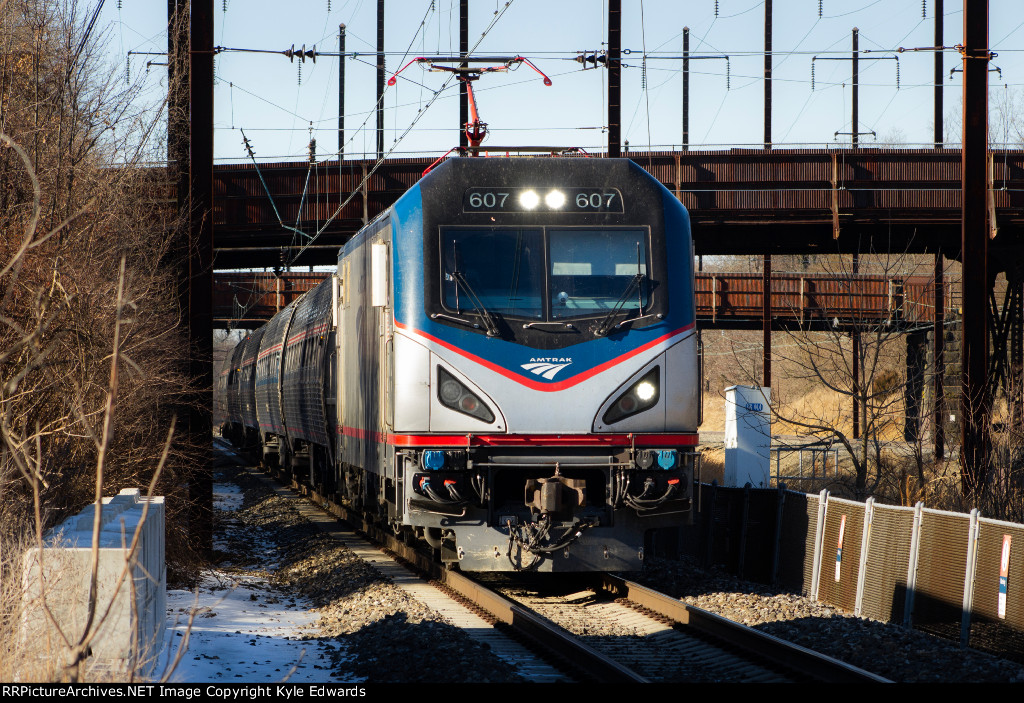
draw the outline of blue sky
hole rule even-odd
[[[824,147],[850,140],[834,133],[851,131],[851,62],[824,57],[850,57],[852,28],[859,28],[860,62],[860,119],[861,145],[931,142],[933,53],[886,51],[933,45],[935,0],[774,0],[773,141],[778,145]],[[690,27],[690,56],[730,57],[690,60],[690,148],[758,147],[763,142],[763,0],[623,0],[623,72],[622,131],[632,148],[679,146],[682,139],[682,27]],[[470,45],[477,55],[525,55],[553,80],[550,88],[525,65],[515,72],[486,74],[476,84],[481,118],[491,126],[487,145],[565,145],[600,151],[606,143],[606,71],[581,69],[574,59],[579,51],[602,49],[606,38],[607,2],[595,0],[470,0]],[[242,129],[261,160],[306,160],[310,138],[316,138],[318,159],[337,155],[338,58],[324,56],[300,65],[282,55],[226,51],[216,57],[215,155],[220,161],[247,160]],[[215,44],[226,48],[283,51],[292,46],[337,52],[338,24],[346,23],[348,52],[375,52],[376,0],[218,0],[215,6]],[[458,144],[458,89],[447,73],[427,72],[413,64],[385,95],[385,149],[397,156],[444,152]],[[164,57],[127,53],[166,51],[166,0],[107,0],[102,14],[110,56],[135,80],[145,81],[145,99],[158,102],[166,89],[165,67],[145,65]],[[456,53],[458,46],[458,0],[386,0],[385,39],[389,75],[414,56]],[[990,102],[1024,95],[1024,4],[1019,0],[990,0],[990,41],[1000,73],[990,72]],[[352,159],[375,150],[375,74],[370,53],[346,60],[346,153]],[[951,49],[944,52],[945,113],[950,117],[959,109],[962,80],[959,55]],[[945,46],[962,43],[962,3],[944,0]],[[959,140],[959,134],[946,133],[947,143]]]

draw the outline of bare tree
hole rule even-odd
[[[905,288],[914,276],[919,286],[930,280],[923,272],[931,266],[906,255],[871,254],[857,257],[857,273],[851,256],[820,256],[807,268],[824,275],[831,287],[798,300],[799,294],[793,293],[794,317],[799,307],[805,313],[803,326],[781,334],[784,339],[772,345],[773,369],[772,410],[776,421],[798,433],[812,435],[841,445],[853,469],[853,493],[862,499],[884,486],[895,494],[899,471],[907,471],[905,460],[913,460],[914,494],[925,491],[929,461],[925,448],[918,397],[907,391],[912,385],[918,394],[924,382],[924,358],[908,362],[908,332],[918,329],[912,340],[919,343],[930,324],[918,319],[922,310],[905,306]],[[745,366],[752,382],[758,378],[756,361],[747,360]]]
[[[166,242],[180,215],[164,206],[168,190],[162,172],[142,164],[163,146],[157,143],[163,107],[138,104],[138,86],[125,85],[122,70],[103,63],[99,49],[104,38],[75,0],[0,0],[0,546],[0,578],[6,584],[19,577],[11,545],[25,544],[26,534],[37,544],[48,525],[121,488],[151,485],[158,466],[166,465],[156,490],[168,497],[168,553],[174,569],[190,562],[185,515],[190,449],[179,440],[164,449],[169,427],[190,386],[184,370],[188,347],[180,324],[174,256]],[[89,643],[76,637],[68,641],[77,652],[63,675],[74,678]],[[16,620],[7,610],[0,612],[0,627],[11,627]]]

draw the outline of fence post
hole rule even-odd
[[[965,649],[969,646],[970,625],[973,602],[975,575],[977,560],[977,552],[980,527],[980,511],[976,508],[970,512],[970,525],[968,537],[967,558],[964,587],[962,611],[960,646]]]
[[[819,494],[819,500],[817,520],[817,527],[815,537],[815,545],[813,558],[812,579],[810,598],[817,600],[821,566],[822,550],[824,528],[827,511],[827,506],[829,493],[827,489],[823,489]]]
[[[778,575],[780,560],[782,533],[786,487],[784,483],[779,483],[777,488],[776,520],[771,579],[772,585],[778,585]]]
[[[910,550],[908,564],[907,585],[904,608],[904,627],[912,627],[912,618],[914,602],[914,595],[916,588],[916,578],[920,544],[920,537],[924,506],[923,502],[919,502],[915,505]]]
[[[714,515],[716,499],[717,485],[717,481],[713,481],[711,485],[711,492],[709,509],[706,514],[706,532],[705,543],[706,547],[704,561],[704,566],[708,567],[713,563],[714,531],[713,527],[714,523]]]
[[[864,518],[862,538],[858,570],[858,577],[855,601],[854,615],[860,616],[862,609],[865,582],[866,578],[866,565],[870,546],[871,526],[874,510],[874,498],[870,497],[865,501],[864,512]]]
[[[751,485],[748,481],[744,487],[742,513],[738,563],[737,572],[738,578],[743,578],[744,574],[745,556],[748,530],[749,508]]]

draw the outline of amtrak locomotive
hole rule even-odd
[[[344,245],[335,273],[239,344],[215,389],[223,434],[237,445],[260,449],[268,464],[278,464],[333,501],[376,518],[431,544],[445,561],[467,571],[615,571],[641,568],[646,531],[689,523],[701,401],[695,322],[693,258],[688,212],[659,182],[629,160],[588,158],[452,158],[437,167]]]

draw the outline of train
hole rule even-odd
[[[508,571],[571,572],[640,570],[651,533],[692,523],[701,393],[694,291],[693,245],[688,211],[662,184],[629,159],[565,157],[450,157],[427,174],[342,246],[336,266],[322,282],[239,342],[215,381],[214,423],[223,437],[339,505],[387,525],[397,534],[426,543],[448,567],[471,572]]]

